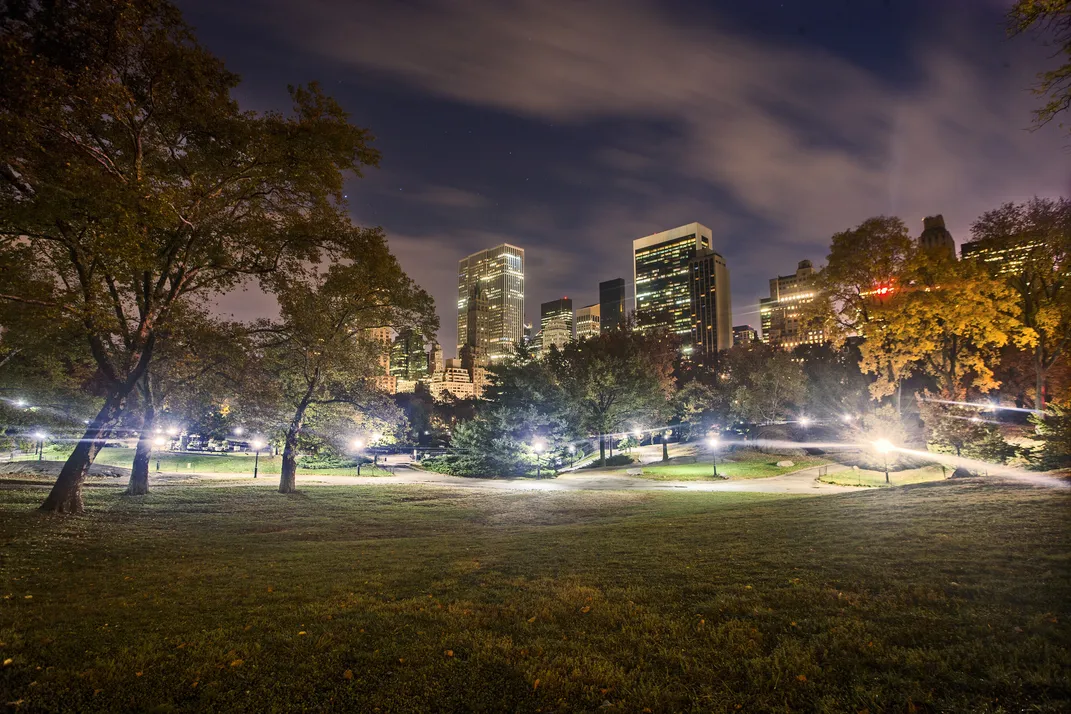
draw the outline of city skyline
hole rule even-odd
[[[443,348],[454,351],[453,260],[504,241],[527,248],[527,321],[540,303],[568,294],[582,305],[597,301],[597,282],[631,274],[628,240],[694,219],[707,222],[732,273],[733,324],[758,323],[757,304],[776,265],[785,270],[804,258],[823,265],[829,237],[873,215],[900,215],[915,234],[924,216],[941,213],[958,245],[980,213],[1004,202],[1065,194],[1071,183],[1063,142],[1055,125],[1027,132],[1036,99],[1028,90],[1051,51],[1030,37],[1007,38],[1001,2],[813,2],[805,6],[769,0],[751,2],[585,3],[580,9],[558,2],[505,4],[428,2],[417,6],[326,1],[300,12],[263,0],[236,8],[200,0],[181,0],[180,5],[204,42],[244,78],[235,95],[247,109],[289,109],[283,85],[318,79],[359,124],[372,130],[383,164],[346,186],[352,215],[361,225],[382,226],[404,270],[437,299]],[[254,290],[233,292],[220,305],[242,320],[271,313],[271,302]],[[559,35],[585,39],[563,54],[548,39]]]

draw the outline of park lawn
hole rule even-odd
[[[888,485],[892,486],[922,483],[942,480],[947,478],[948,472],[939,465],[931,464],[920,468],[889,472],[890,483],[886,484],[884,471],[877,471],[862,469],[857,471],[850,469],[837,471],[821,476],[819,480],[827,483],[854,486],[868,486],[883,487]]]
[[[122,497],[119,488],[87,487],[87,515],[63,518],[33,512],[45,489],[11,485],[0,489],[0,691],[16,711],[289,711],[594,711],[609,703],[613,711],[1067,711],[1071,706],[1071,543],[1067,493],[962,481],[825,496],[786,498],[756,494],[617,492],[497,492],[419,487],[312,487],[286,497],[265,486],[159,488],[145,498]]]
[[[158,462],[160,471],[171,473],[208,473],[241,474],[252,476],[254,467],[254,455],[242,453],[226,454],[203,454],[188,452],[172,452],[162,451],[153,453],[149,470],[156,471]],[[108,447],[101,450],[95,460],[97,464],[130,468],[134,458],[134,448]],[[281,467],[281,456],[272,456],[262,453],[259,459],[258,474],[279,475]],[[342,468],[306,469],[298,465],[299,478],[301,473],[324,475],[356,475],[356,467]],[[70,452],[46,449],[44,459],[63,460]],[[362,475],[373,475],[364,473],[368,467],[362,467]]]
[[[829,463],[828,459],[815,456],[788,456],[764,453],[756,451],[742,450],[719,456],[717,465],[719,476],[727,476],[731,479],[750,479],[771,477],[793,472],[809,467]],[[695,463],[657,463],[644,465],[641,477],[654,480],[700,481],[705,480],[714,480],[712,463],[708,455]],[[780,467],[776,465],[778,461],[790,460],[794,464],[790,467]]]

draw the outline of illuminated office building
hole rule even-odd
[[[601,321],[600,304],[598,303],[579,308],[576,312],[576,338],[579,340],[598,335],[601,330]]]
[[[524,335],[524,250],[507,243],[473,254],[459,261],[458,280],[458,354],[469,343],[470,301],[475,296],[483,302],[477,312],[486,312],[486,333],[476,335],[475,347],[493,363],[512,355],[515,345],[522,342]],[[479,323],[479,331],[483,331],[483,325]]]
[[[779,276],[770,280],[770,297],[760,299],[760,316],[762,332],[761,339],[772,346],[792,349],[802,344],[821,344],[826,340],[822,329],[808,330],[801,320],[802,316],[801,308],[814,300],[816,294],[815,273],[811,260],[799,261],[796,273],[786,276]]]

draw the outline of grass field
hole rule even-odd
[[[855,471],[850,469],[834,472],[823,476],[819,479],[826,483],[855,486],[873,486],[882,487],[886,486],[884,471],[863,470]],[[941,480],[947,478],[948,474],[940,465],[929,465],[924,467],[899,471],[889,471],[890,485],[907,485]]]
[[[733,479],[745,479],[762,478],[780,475],[812,466],[828,463],[827,459],[811,456],[788,456],[741,450],[718,457],[718,472],[720,476],[728,476]],[[713,466],[709,457],[701,457],[697,463],[686,464],[666,463],[647,464],[643,468],[642,477],[654,480],[671,480],[688,481],[713,480]],[[791,460],[794,464],[790,467],[780,467],[776,465],[778,461]]]
[[[283,497],[267,485],[224,488],[166,487],[138,500],[121,496],[118,488],[88,487],[86,516],[62,519],[36,514],[43,488],[0,487],[0,692],[16,711],[276,711],[306,709],[349,711],[852,711],[1067,711],[1071,706],[1071,546],[1069,497],[1050,491],[946,482],[833,496],[787,499],[753,494],[452,491],[428,487],[314,487]]]
[[[160,471],[175,473],[212,473],[245,474],[252,476],[254,467],[254,455],[242,453],[228,454],[204,454],[160,451],[153,454],[150,464],[150,471],[156,471],[158,462]],[[102,449],[95,460],[97,464],[130,468],[134,457],[134,448],[111,447]],[[259,459],[258,474],[279,475],[281,466],[281,456],[272,456],[262,453]],[[356,467],[344,468],[304,469],[299,466],[299,474],[303,472],[326,475],[356,475]],[[63,460],[70,451],[46,449],[44,453],[45,460]],[[369,466],[362,466],[362,475],[373,475]]]

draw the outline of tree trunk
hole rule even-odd
[[[81,487],[92,463],[110,434],[109,426],[117,416],[123,399],[128,392],[113,391],[88,427],[63,466],[55,484],[39,510],[57,513],[81,513],[84,509]]]
[[[155,411],[152,394],[147,384],[141,387],[142,394],[144,399],[143,414],[143,421],[139,435],[127,490],[127,495],[144,495],[148,493],[149,464],[151,459],[153,436],[153,429],[155,421]]]
[[[605,466],[606,458],[606,442],[605,435],[600,434],[599,441],[600,457],[599,462],[600,466]]]
[[[285,437],[281,466],[279,492],[284,494],[296,492],[296,474],[297,440],[302,428],[304,418],[308,405],[308,395],[299,404],[297,410]]]
[[[1035,349],[1036,390],[1035,401],[1035,409],[1041,411],[1045,411],[1045,368],[1043,356],[1043,344],[1040,336],[1038,343]]]

